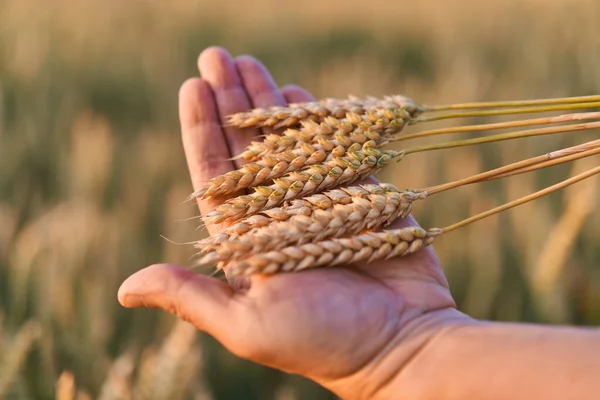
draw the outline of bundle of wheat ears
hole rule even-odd
[[[417,105],[405,96],[389,96],[384,98],[365,98],[331,99],[251,111],[230,116],[228,124],[237,127],[271,127],[276,133],[265,135],[264,140],[253,142],[238,157],[246,162],[240,169],[215,177],[194,193],[191,198],[215,198],[240,192],[248,193],[227,200],[203,217],[205,223],[226,223],[228,227],[218,234],[194,243],[199,250],[198,263],[224,269],[231,275],[269,274],[345,264],[361,261],[368,262],[411,254],[429,245],[440,235],[481,219],[538,198],[599,173],[599,166],[532,194],[443,228],[424,229],[417,227],[389,230],[381,230],[392,222],[409,214],[414,202],[460,186],[515,175],[590,156],[600,153],[600,139],[517,162],[456,181],[421,189],[401,190],[389,184],[351,185],[378,172],[393,160],[399,160],[412,153],[534,136],[600,128],[600,96],[591,96],[506,102],[470,103],[435,106]],[[430,130],[412,134],[401,134],[405,126],[446,119],[562,111],[579,110],[575,113],[540,118]],[[406,140],[449,133],[482,131],[545,125],[512,132],[396,150],[387,149],[385,145]]]

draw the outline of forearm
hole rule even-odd
[[[453,326],[430,339],[426,344],[379,393],[378,399],[436,399],[578,399],[597,398],[600,394],[600,330],[596,329],[557,327],[535,325],[482,322],[471,321],[457,326]]]

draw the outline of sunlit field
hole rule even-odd
[[[177,93],[182,81],[197,74],[196,57],[207,45],[222,45],[235,55],[250,54],[262,59],[279,84],[298,83],[318,97],[405,95],[420,103],[505,100],[600,94],[600,4],[595,0],[533,0],[490,2],[471,0],[412,2],[280,1],[226,2],[150,1],[2,0],[0,12],[0,399],[172,399],[271,399],[282,400],[335,398],[311,382],[238,359],[205,334],[165,313],[152,310],[126,310],[117,303],[117,288],[128,275],[154,262],[170,262],[189,266],[193,248],[166,241],[187,242],[204,237],[194,204],[183,202],[192,191],[182,150],[177,115]],[[477,223],[439,239],[435,244],[460,309],[474,317],[506,321],[524,321],[600,325],[600,218],[597,180],[590,179],[565,191]],[[386,170],[379,177],[403,189],[430,186],[598,137],[598,130],[416,154]],[[541,188],[598,163],[597,157],[584,161],[452,191],[415,205],[413,214],[424,227],[443,226]],[[473,118],[427,125],[432,127],[506,120]]]

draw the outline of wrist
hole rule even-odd
[[[402,398],[414,398],[405,394],[417,393],[420,383],[409,378],[414,373],[406,374],[423,352],[431,352],[439,338],[452,334],[453,330],[460,326],[476,324],[477,321],[453,308],[446,308],[440,310],[432,311],[415,318],[403,325],[396,336],[372,359],[362,368],[351,376],[326,386],[335,393],[344,399],[352,400],[357,399],[382,400]]]

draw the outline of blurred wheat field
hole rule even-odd
[[[236,4],[224,2],[76,1],[2,0],[0,10],[0,399],[325,399],[333,396],[310,382],[237,359],[210,338],[158,311],[121,309],[116,300],[117,287],[130,273],[161,260],[186,265],[193,250],[166,242],[160,235],[183,242],[201,238],[195,222],[183,220],[198,214],[196,209],[182,202],[191,191],[178,131],[177,90],[187,77],[196,75],[196,57],[208,45],[223,45],[235,55],[250,53],[264,62],[280,84],[298,83],[319,97],[403,94],[423,103],[517,99],[600,94],[600,6],[596,0],[532,0],[493,2],[466,0],[392,3],[376,0],[361,3],[306,1],[301,4],[263,0]],[[435,243],[460,308],[477,318],[600,325],[600,219],[597,182],[591,179],[564,192],[480,222]],[[381,174],[381,178],[403,188],[428,186],[597,137],[597,131],[575,136],[561,135],[415,155]],[[553,183],[597,161],[593,159],[504,180],[469,186],[415,206],[414,214],[424,227],[441,226]],[[483,120],[469,119],[454,123],[475,123]]]

